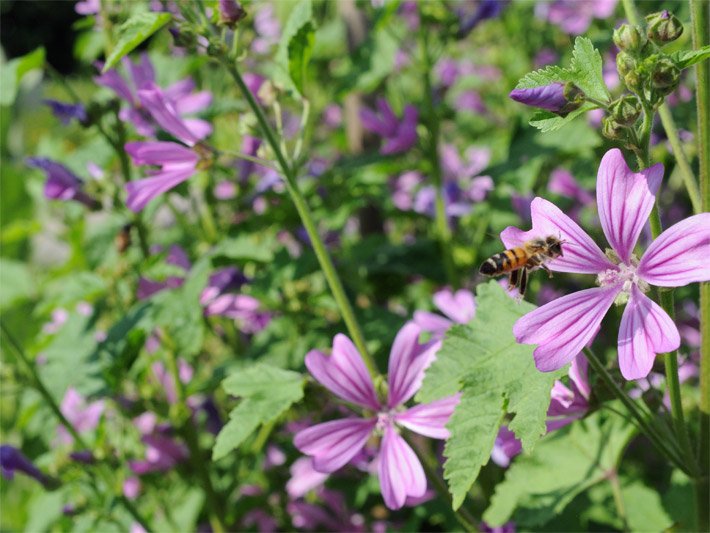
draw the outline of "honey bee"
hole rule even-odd
[[[522,246],[509,249],[494,255],[486,260],[480,267],[479,272],[487,276],[495,276],[505,273],[510,273],[509,287],[518,287],[521,297],[525,294],[528,272],[541,267],[552,277],[552,273],[546,265],[547,262],[563,255],[562,245],[564,241],[554,236],[549,236],[544,239],[534,239],[524,242]]]

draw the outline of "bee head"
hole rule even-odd
[[[553,236],[548,236],[545,241],[548,248],[550,254],[554,257],[562,257],[563,255],[562,245],[564,242],[560,238]]]

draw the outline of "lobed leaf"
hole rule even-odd
[[[102,71],[104,72],[114,67],[121,59],[132,51],[172,19],[172,15],[168,13],[161,13],[142,11],[135,13],[120,26],[118,41],[107,59]]]
[[[685,69],[710,58],[710,44],[696,50],[687,50],[675,52],[671,56],[673,60],[680,69]]]
[[[40,68],[44,65],[45,57],[45,51],[43,47],[39,47],[33,51],[21,57],[16,58],[0,66],[0,105],[11,105],[15,100],[20,83],[25,74],[32,70]]]
[[[307,67],[312,54],[315,40],[315,25],[312,18],[312,7],[311,0],[301,0],[294,8],[290,14],[281,37],[277,56],[283,68],[288,74],[290,82],[299,94],[303,94],[303,90],[306,77]]]

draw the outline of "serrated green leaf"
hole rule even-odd
[[[585,92],[585,94],[598,100],[607,101],[610,96],[603,78],[603,62],[600,53],[594,46],[590,39],[583,37],[576,37],[570,71],[574,77],[573,82]]]
[[[564,374],[565,370],[551,373],[540,373],[534,366],[533,347],[517,343],[511,331],[517,319],[534,309],[534,305],[510,298],[496,281],[478,287],[476,318],[468,325],[460,325],[450,329],[434,363],[427,371],[423,386],[416,398],[421,402],[429,402],[462,391],[464,399],[476,397],[475,410],[486,415],[479,418],[459,414],[460,410],[466,411],[474,408],[473,403],[461,401],[448,425],[451,434],[444,454],[447,458],[445,472],[456,506],[461,504],[466,493],[475,479],[481,466],[487,463],[501,420],[506,413],[514,415],[509,425],[522,442],[524,449],[531,450],[535,443],[546,431],[545,422],[551,389],[556,379]]]
[[[564,117],[555,114],[545,110],[537,110],[529,122],[529,124],[535,127],[544,133],[547,132],[555,131],[571,122],[579,116],[597,107],[594,104],[586,103],[579,108],[571,112]]]
[[[45,57],[45,51],[43,47],[39,47],[33,51],[23,56],[14,59],[0,66],[0,105],[11,105],[15,100],[20,82],[26,73],[32,70],[40,68],[44,65]]]
[[[483,519],[492,526],[502,525],[512,517],[518,525],[530,527],[542,525],[561,512],[573,498],[595,484],[608,479],[608,473],[616,469],[622,453],[636,429],[617,415],[598,412],[589,417],[548,435],[537,446],[534,454],[525,454],[518,457],[507,470],[504,481],[497,486],[489,508],[484,512]]]
[[[672,59],[680,69],[686,69],[700,62],[710,58],[710,45],[708,45],[696,50],[690,50],[678,51],[671,55]]]
[[[132,51],[153,34],[165,25],[172,19],[172,15],[168,13],[163,13],[140,11],[135,13],[119,27],[119,37],[118,41],[107,59],[102,71],[104,72],[114,67],[121,59]]]
[[[303,94],[303,87],[306,75],[306,71],[313,49],[315,37],[315,25],[312,19],[312,7],[311,0],[301,0],[292,10],[287,21],[282,34],[277,55],[279,62],[288,74],[290,82],[299,94]]]
[[[223,388],[229,394],[242,398],[241,402],[230,414],[230,420],[218,434],[213,450],[213,460],[218,460],[236,448],[260,425],[274,421],[294,403],[299,401],[303,396],[304,379],[301,374],[261,364],[238,370],[223,381]]]

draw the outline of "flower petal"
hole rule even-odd
[[[440,315],[426,311],[416,310],[413,315],[413,321],[424,331],[437,335],[443,335],[453,324],[453,322],[446,318]]]
[[[321,352],[314,350],[307,354],[305,360],[306,366],[310,372],[320,383],[342,399],[371,409],[378,410],[380,405],[371,379],[363,361],[358,351],[349,338],[339,333],[334,339],[332,353],[329,357]]]
[[[506,228],[501,234],[501,239],[507,248],[521,246],[525,241],[536,238],[544,238],[551,235],[559,237],[565,242],[562,246],[564,256],[546,263],[552,271],[594,274],[615,266],[606,257],[596,244],[582,228],[556,206],[547,200],[537,197],[531,202],[532,230],[524,232],[512,227]]]
[[[388,407],[393,408],[409,400],[420,387],[424,376],[424,370],[432,362],[436,352],[440,346],[440,342],[425,346],[419,345],[418,340],[421,330],[414,322],[409,322],[398,332],[391,349],[388,368]]]
[[[655,360],[656,354],[669,352],[678,348],[680,344],[680,336],[676,326],[666,312],[657,304],[644,295],[635,285],[623,314],[619,331],[618,344],[619,365],[622,375],[628,380],[644,378],[649,374]]]
[[[688,218],[672,226],[663,232],[649,247],[641,259],[637,272],[640,277],[649,283],[657,286],[670,287],[679,287],[693,282],[710,281],[710,213],[702,213]]]
[[[420,497],[426,492],[427,482],[422,466],[413,450],[396,431],[393,426],[387,425],[384,431],[379,459],[378,470],[381,490],[386,506],[391,509],[399,509],[404,505],[407,496]]]
[[[294,444],[301,452],[314,457],[313,465],[316,470],[323,473],[328,473],[338,470],[346,464],[360,451],[367,441],[376,425],[376,419],[347,418],[319,424],[298,432],[294,438]]]
[[[513,332],[518,342],[526,344],[539,344],[534,353],[536,367],[543,372],[557,370],[571,361],[596,334],[600,323],[622,287],[618,285],[604,288],[595,288],[579,291],[559,298],[525,315],[514,324]]]
[[[189,178],[195,173],[195,168],[191,165],[185,166],[171,167],[149,178],[128,182],[126,188],[128,194],[127,199],[127,205],[132,211],[137,212],[141,211],[150,201],[159,195],[170,190]]]
[[[192,150],[178,143],[162,141],[150,141],[148,142],[130,142],[125,144],[124,148],[136,165],[162,165],[178,163],[191,163],[196,164],[200,157]]]
[[[447,316],[457,323],[462,324],[466,324],[472,320],[475,314],[476,305],[474,296],[470,291],[462,289],[454,293],[449,289],[445,289],[434,293],[433,300],[436,306]]]
[[[397,423],[419,434],[433,438],[441,439],[445,439],[449,437],[449,431],[445,427],[449,419],[460,400],[460,393],[452,396],[448,397],[425,404],[421,404],[411,408],[401,413],[396,414],[394,418]]]
[[[591,389],[588,378],[588,362],[584,354],[580,353],[573,360],[568,374],[573,385],[584,398],[589,399],[591,393]]]
[[[167,99],[160,88],[151,83],[150,88],[138,91],[138,96],[142,104],[151,115],[156,122],[165,130],[189,146],[192,146],[200,140],[185,123],[185,122],[179,115],[172,102]]]
[[[655,199],[655,195],[662,181],[664,168],[662,164],[657,164],[638,173],[633,173],[626,163],[619,148],[607,151],[600,164],[597,179],[597,199],[600,222],[606,237],[623,262],[628,262],[641,232],[651,212]]]

